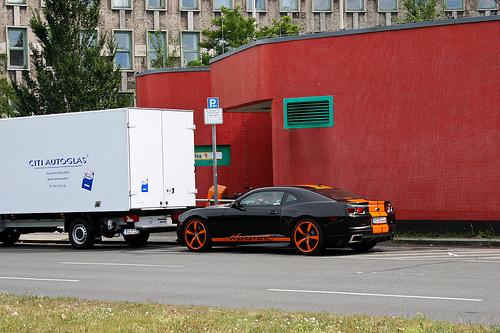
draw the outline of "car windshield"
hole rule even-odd
[[[338,188],[325,188],[321,189],[315,188],[307,188],[311,191],[322,195],[335,200],[361,199],[365,199],[364,198],[358,195],[342,189]]]

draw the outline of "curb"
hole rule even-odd
[[[400,237],[396,237],[393,239],[393,243],[419,245],[427,245],[434,246],[432,245],[449,246],[466,246],[489,247],[500,247],[500,238],[449,238],[445,237],[441,238],[420,238]]]

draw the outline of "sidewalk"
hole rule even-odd
[[[500,238],[454,238],[444,237],[440,238],[408,237],[396,237],[392,242],[399,244],[439,246],[459,246],[492,247],[500,247]],[[42,233],[22,234],[19,241],[25,243],[41,243],[45,242],[50,243],[69,243],[68,237],[67,233]],[[147,243],[155,243],[176,244],[177,235],[175,231],[169,231],[171,232],[157,233],[152,233]],[[119,237],[115,237],[113,238],[103,238],[103,243],[116,242],[123,242],[123,238]]]
[[[68,233],[63,233],[55,232],[53,233],[38,233],[22,234],[20,237],[19,242],[26,243],[69,243]],[[170,232],[158,233],[152,233],[149,238],[148,243],[158,243],[177,244],[176,242],[177,236],[175,230]],[[102,240],[103,243],[109,243],[114,242],[125,243],[122,237],[107,238],[103,237]]]
[[[397,243],[420,245],[439,246],[464,246],[487,247],[500,247],[500,238],[462,238],[440,237],[433,238],[417,237],[413,238],[409,237],[396,237],[392,242]]]

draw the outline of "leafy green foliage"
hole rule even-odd
[[[273,24],[271,27],[265,26],[261,27],[257,34],[257,39],[270,38],[287,36],[299,34],[303,28],[297,25],[293,25],[291,17],[287,16],[282,16],[279,20],[273,19]]]
[[[241,6],[236,6],[232,11],[224,7],[221,8],[222,16],[212,20],[213,30],[209,29],[202,30],[202,35],[205,37],[203,42],[198,43],[200,47],[208,50],[202,53],[200,61],[191,61],[187,66],[193,66],[208,65],[210,59],[253,41],[257,39],[268,38],[298,34],[303,28],[297,25],[291,24],[291,18],[287,16],[283,16],[280,20],[273,20],[273,26],[269,27],[267,26],[257,27],[255,19],[251,17],[245,19],[240,11]]]
[[[43,18],[38,9],[32,11],[33,15],[29,24],[40,44],[39,48],[31,44],[32,59],[35,72],[33,78],[28,71],[23,72],[23,83],[12,82],[19,102],[16,106],[20,115],[33,115],[55,113],[74,112],[127,106],[128,102],[127,98],[118,95],[121,79],[120,68],[115,68],[113,59],[116,51],[115,43],[102,32],[99,36],[96,31],[100,18],[99,11],[101,0],[45,0],[45,6],[42,10]],[[103,54],[108,50],[109,54],[106,58]]]
[[[406,10],[403,22],[408,23],[417,22],[432,21],[438,18],[437,10],[436,8],[438,0],[406,0],[403,2],[403,6]]]

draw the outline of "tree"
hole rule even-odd
[[[273,20],[273,27],[263,26],[258,28],[254,18],[244,18],[240,10],[241,6],[237,5],[233,10],[221,7],[222,14],[220,18],[212,19],[213,30],[209,29],[202,30],[202,35],[205,37],[203,42],[199,42],[199,46],[207,50],[201,54],[201,61],[191,61],[188,66],[208,65],[211,58],[220,55],[257,39],[268,38],[298,34],[303,28],[297,25],[291,24],[291,18],[287,16],[283,16],[280,20]]]
[[[98,35],[96,31],[100,18],[99,11],[101,0],[46,0],[42,18],[39,11],[35,9],[29,23],[30,27],[40,43],[40,49],[30,44],[35,77],[30,76],[28,71],[23,72],[23,83],[12,82],[18,101],[17,108],[20,115],[33,115],[54,113],[73,112],[120,107],[126,106],[130,103],[128,97],[118,95],[121,79],[120,67],[116,68],[113,61],[116,51],[116,44],[103,33]],[[104,56],[107,48],[108,56]]]
[[[405,16],[402,21],[406,23],[429,21],[437,20],[438,16],[436,7],[438,0],[405,0],[402,6],[406,9]]]
[[[257,34],[257,39],[270,38],[287,36],[296,35],[300,33],[303,28],[297,25],[292,24],[292,19],[288,16],[282,16],[279,20],[273,19],[273,24],[271,27],[265,26],[261,27]]]
[[[16,102],[15,92],[11,85],[2,68],[6,59],[6,55],[1,53],[0,58],[0,118],[13,116],[14,114],[12,106],[11,107],[11,102]]]

